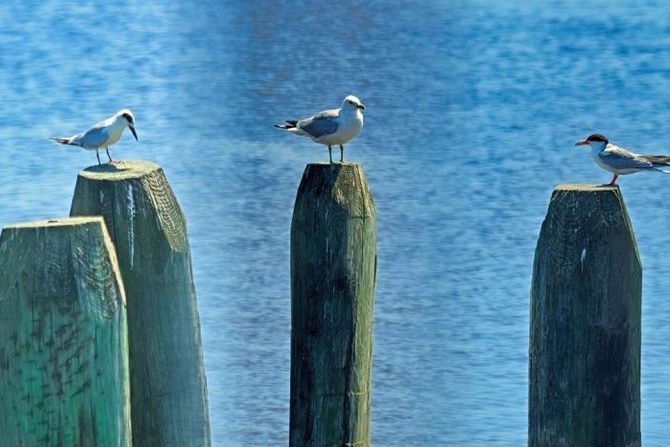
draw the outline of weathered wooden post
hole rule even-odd
[[[206,384],[200,331],[185,218],[161,168],[153,163],[138,161],[128,161],[87,168],[78,175],[70,215],[99,215],[103,216],[117,251],[128,303],[131,396],[134,445],[170,447],[207,446],[210,442]]]
[[[10,226],[3,229],[0,241],[0,446],[131,446],[131,438],[126,313],[124,292],[114,248],[100,217],[72,218]]]
[[[529,357],[529,433],[528,442],[530,446],[640,446],[640,390],[641,266],[632,227],[618,187],[571,185],[562,185],[554,190],[536,249],[532,282]]]
[[[376,233],[374,204],[360,164],[308,164],[305,170],[297,194],[291,229],[291,304],[292,312],[290,446],[366,446],[370,444],[369,412],[372,335],[372,319],[376,266]]]

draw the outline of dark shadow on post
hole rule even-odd
[[[155,164],[143,161],[116,161],[113,166],[95,166],[79,172],[70,215],[103,215],[117,252],[128,301],[128,312],[133,440],[134,446],[189,447],[202,447],[210,444],[207,392],[198,312],[192,274],[190,250],[185,218],[161,168]]]
[[[640,446],[640,368],[641,290],[642,273],[633,230],[618,187],[563,185],[554,190],[536,248],[532,282],[529,357],[529,428],[528,445],[533,446]]]
[[[372,319],[376,266],[376,233],[374,204],[360,164],[309,164],[306,168],[297,194],[291,229],[291,299],[292,321],[290,427],[290,446],[358,445],[370,445],[370,384],[372,341]]]

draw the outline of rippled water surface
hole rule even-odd
[[[519,446],[526,442],[528,306],[534,246],[553,186],[565,182],[603,182],[609,179],[574,142],[597,130],[621,145],[643,152],[670,152],[670,7],[662,2],[576,2],[385,1],[289,3],[269,1],[167,2],[63,2],[59,1],[3,1],[0,11],[0,225],[67,215],[77,172],[96,161],[93,153],[53,145],[46,137],[77,132],[125,106],[136,115],[139,144],[127,133],[111,152],[116,158],[144,158],[162,164],[188,219],[205,351],[213,440],[219,446],[281,446],[288,440],[290,346],[289,229],[295,194],[305,163],[327,160],[327,150],[304,139],[282,134],[271,124],[339,105],[345,95],[355,93],[367,105],[365,129],[346,149],[346,158],[363,164],[377,205],[379,262],[374,327],[372,425],[375,446]],[[644,266],[643,315],[642,426],[645,445],[665,445],[670,437],[670,329],[668,233],[670,176],[641,174],[620,179]]]

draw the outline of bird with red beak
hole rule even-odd
[[[598,166],[614,174],[608,186],[615,186],[618,175],[625,175],[643,171],[658,171],[670,174],[670,170],[662,169],[670,166],[670,157],[662,155],[642,155],[635,153],[609,142],[605,136],[600,134],[592,134],[585,139],[577,142],[575,146],[586,145],[591,146],[591,154]]]

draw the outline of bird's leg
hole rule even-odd
[[[106,152],[109,158],[109,161],[110,163],[113,162],[113,161],[108,151],[108,146],[106,149]]]
[[[332,161],[332,148],[329,144],[328,148],[329,150],[329,154],[330,164],[334,163]]]
[[[608,186],[616,186],[616,181],[618,177],[618,174],[614,174],[612,179]]]
[[[343,163],[343,145],[341,144],[339,144],[341,153],[340,163]]]
[[[98,149],[96,149],[96,155],[99,165],[101,165],[101,161],[100,161]]]

